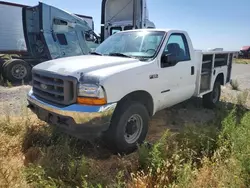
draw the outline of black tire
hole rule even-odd
[[[3,71],[4,73],[3,68],[4,63],[3,60],[2,62],[0,58],[0,76],[4,77],[3,76]]]
[[[31,69],[30,65],[26,62],[20,59],[13,59],[8,61],[3,65],[4,73],[4,78],[5,76],[7,80],[12,83],[21,83],[22,81],[26,82],[30,80],[31,76]],[[18,66],[21,72],[16,72],[15,70],[19,69],[18,68]]]
[[[211,109],[215,108],[218,104],[220,99],[221,93],[221,85],[219,81],[217,79],[214,84],[213,91],[207,94],[203,95],[203,106],[206,108]]]
[[[7,60],[3,63],[2,68],[2,75],[6,80],[6,68],[7,64],[12,60]]]
[[[127,154],[132,152],[136,150],[138,144],[140,145],[145,139],[148,131],[149,115],[149,114],[146,108],[143,104],[136,102],[132,101],[128,101],[123,104],[119,106],[118,107],[115,112],[113,117],[112,118],[111,124],[108,130],[104,135],[104,139],[107,143],[110,149],[111,149],[118,153],[123,154]],[[126,127],[132,126],[134,125],[128,125],[128,122],[132,116],[139,117],[142,121],[142,123],[140,131],[138,133],[136,138],[132,142],[132,136],[131,138],[131,142],[126,141],[125,137],[126,131],[125,132]],[[129,137],[126,138],[129,139]]]

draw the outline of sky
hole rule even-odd
[[[240,50],[241,46],[250,45],[250,0],[243,0],[239,1],[233,0],[147,0],[149,15],[149,19],[154,22],[157,28],[173,28],[188,31],[195,49],[224,48],[224,50]],[[101,10],[101,4],[102,0],[92,0],[88,1],[84,0],[43,0],[43,2],[68,11],[73,13],[92,16],[95,24],[95,30],[98,34],[100,32]],[[16,0],[12,2],[34,6],[38,4],[38,0]]]

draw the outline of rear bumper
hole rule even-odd
[[[104,131],[106,131],[109,127],[112,116],[114,111],[116,107],[116,103],[108,104],[104,106],[90,106],[74,104],[69,106],[64,107],[60,107],[52,104],[47,103],[39,99],[33,95],[32,88],[27,96],[28,103],[29,103],[28,107],[38,116],[38,118],[50,124],[55,126],[64,132],[69,134],[80,138],[98,136]]]

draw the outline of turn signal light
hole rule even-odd
[[[77,102],[78,104],[91,105],[103,105],[107,104],[107,102],[105,98],[91,98],[83,97],[79,97],[77,98]]]

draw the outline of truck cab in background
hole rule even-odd
[[[63,10],[41,2],[36,6],[29,7],[29,6],[4,2],[0,2],[0,8],[2,17],[0,17],[0,22],[4,29],[0,29],[0,37],[1,41],[0,48],[0,54],[15,54],[15,58],[8,60],[0,58],[0,72],[5,80],[7,80],[13,83],[19,83],[23,81],[29,81],[31,77],[31,71],[32,67],[42,62],[53,59],[87,54],[97,47],[100,43],[100,38],[93,31],[94,26],[92,17],[73,14]],[[14,21],[13,19],[11,14],[14,14]],[[20,45],[18,41],[23,41]]]
[[[101,41],[103,41],[110,36],[120,31],[122,31],[134,29],[151,28],[155,28],[155,24],[149,20],[149,17],[146,0],[103,0],[102,2],[101,19]]]
[[[239,54],[239,58],[243,58],[250,59],[250,46],[243,46],[240,51]]]
[[[87,54],[89,53],[90,49],[87,42],[98,42],[94,33],[87,22],[81,18],[75,15],[49,5],[40,2],[38,6],[32,7],[23,8],[23,24],[25,40],[27,44],[28,51],[35,57],[40,58],[54,59],[64,57]]]
[[[22,6],[22,18],[22,33],[26,54],[25,56],[17,52],[20,56],[8,61],[0,62],[0,71],[5,80],[12,82],[30,81],[31,75],[31,70],[33,66],[45,61],[59,58],[82,55],[88,54],[96,49],[100,43],[113,34],[119,31],[147,28],[155,28],[154,22],[149,21],[149,19],[146,0],[102,0],[101,20],[102,24],[101,33],[101,38],[97,35],[95,33],[93,29],[94,27],[92,17],[82,17],[52,6],[40,2],[37,6],[32,7]],[[1,32],[0,30],[0,35],[5,36]],[[8,23],[4,25],[8,28]],[[15,5],[7,5],[11,7]],[[11,38],[11,34],[7,34]],[[7,18],[9,17],[7,12]],[[5,4],[1,6],[6,6]]]

